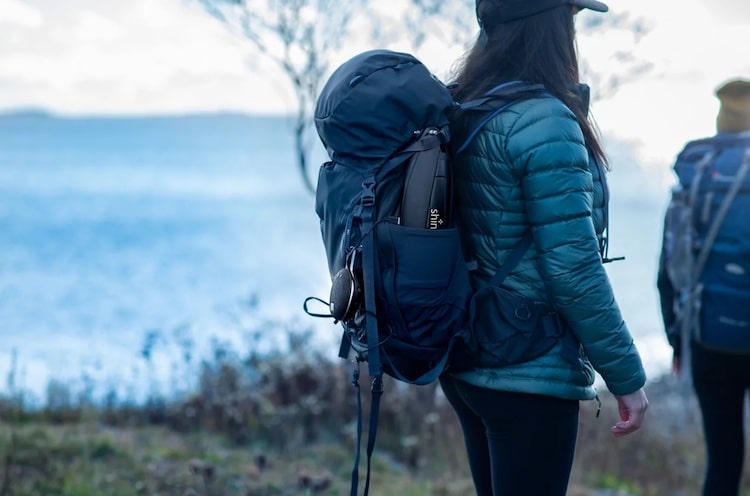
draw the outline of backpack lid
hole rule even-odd
[[[454,106],[454,101],[444,84],[434,77],[426,67],[412,55],[388,50],[371,50],[357,55],[343,64],[332,74],[318,97],[314,117],[317,132],[332,159],[355,166],[383,162],[400,150],[408,143],[418,137],[421,131],[429,127],[445,128],[448,124],[447,110]]]

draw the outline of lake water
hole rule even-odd
[[[102,391],[111,388],[137,397],[146,377],[166,390],[185,387],[186,368],[211,351],[211,343],[219,341],[241,352],[259,344],[251,338],[256,331],[278,338],[285,325],[313,329],[318,342],[329,347],[334,358],[339,332],[332,324],[307,317],[302,311],[302,301],[309,295],[327,296],[327,271],[311,194],[306,191],[294,162],[289,120],[283,118],[219,115],[153,118],[59,118],[40,115],[0,116],[0,389],[22,388],[41,398],[51,377],[81,388],[93,380]],[[655,287],[655,275],[661,218],[667,197],[666,173],[637,167],[627,146],[611,139],[607,143],[612,162],[611,241],[610,256],[626,255],[627,259],[607,266],[624,314],[652,375],[667,369],[670,354],[660,324]],[[314,176],[323,151],[316,148],[310,176]]]

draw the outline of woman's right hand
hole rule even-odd
[[[617,422],[611,429],[611,431],[615,437],[620,437],[634,432],[640,428],[644,420],[646,411],[649,405],[649,403],[643,388],[632,393],[616,397],[618,404],[618,408],[621,421]]]

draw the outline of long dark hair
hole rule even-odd
[[[570,5],[563,5],[529,17],[506,23],[493,22],[503,5],[499,0],[482,0],[478,6],[478,15],[482,20],[484,28],[477,41],[456,66],[456,75],[451,86],[456,101],[466,101],[479,96],[489,89],[501,83],[513,80],[522,80],[534,83],[542,83],[551,94],[558,98],[573,111],[583,133],[587,146],[601,163],[606,165],[606,158],[595,127],[588,117],[587,112],[576,89],[580,82],[575,40],[574,14]]]

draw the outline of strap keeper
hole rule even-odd
[[[380,394],[382,394],[384,390],[384,386],[382,378],[383,377],[377,376],[373,378],[372,383],[371,390],[372,394],[382,395]]]

